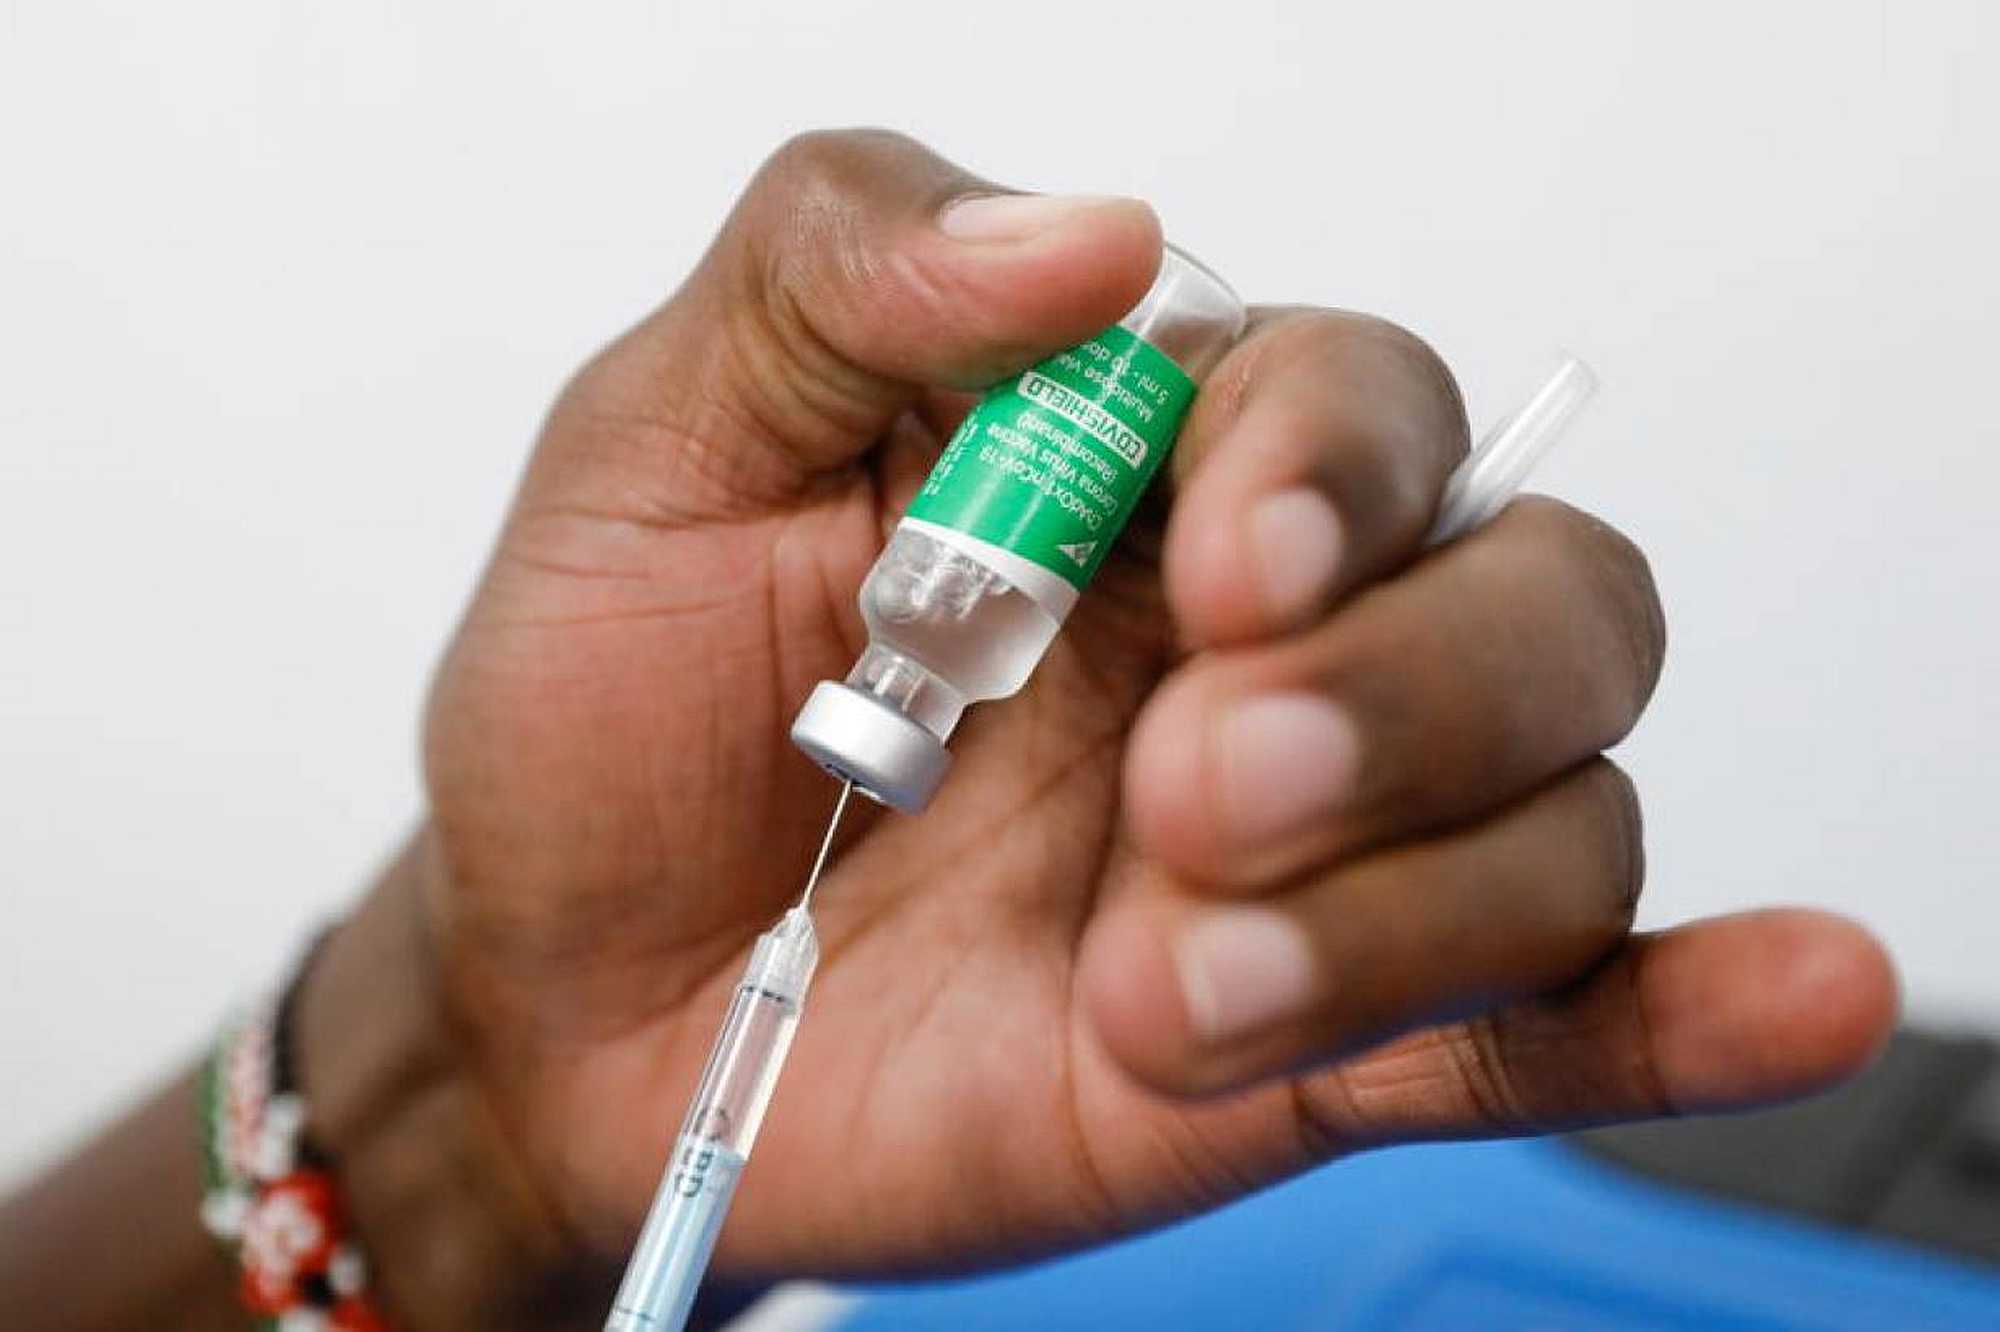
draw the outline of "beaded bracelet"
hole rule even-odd
[[[346,1220],[330,1162],[305,1134],[306,1108],[298,1086],[291,1036],[299,982],[317,947],[312,949],[280,993],[224,1027],[201,1079],[201,1126],[205,1187],[200,1216],[206,1228],[234,1254],[242,1270],[238,1293],[245,1308],[260,1316],[258,1327],[277,1332],[387,1332],[387,1325],[365,1295],[366,1270],[359,1250],[347,1234]]]

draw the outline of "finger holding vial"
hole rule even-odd
[[[1343,311],[1266,308],[1254,312],[1249,332],[1215,371],[1184,427],[1175,462],[1176,492],[1163,555],[1166,587],[1177,626],[1191,645],[1210,646],[1255,641],[1303,628],[1351,591],[1402,566],[1417,554],[1446,480],[1469,449],[1465,412],[1451,373],[1424,341],[1389,322]]]
[[[1651,575],[1635,547],[1583,513],[1552,500],[1520,500],[1489,527],[1421,561],[1398,578],[1376,584],[1308,630],[1277,641],[1197,654],[1170,677],[1143,710],[1126,753],[1126,822],[1142,852],[1177,876],[1217,894],[1253,894],[1326,862],[1484,817],[1621,739],[1636,721],[1660,672],[1665,634]]]
[[[1198,649],[1149,700],[1126,751],[1125,822],[1141,866],[1108,900],[1084,943],[1082,993],[1102,1041],[1127,1070],[1166,1090],[1209,1092],[1335,1059],[1402,1031],[1543,993],[1580,978],[1626,939],[1643,866],[1637,799],[1625,777],[1598,755],[1633,725],[1657,681],[1665,641],[1657,594],[1638,550],[1595,519],[1554,501],[1527,500],[1459,543],[1422,553],[1445,479],[1464,451],[1463,416],[1441,368],[1414,340],[1341,316],[1293,317],[1289,332],[1238,371],[1239,400],[1211,401],[1206,448],[1187,474],[1167,548],[1169,601]],[[1291,598],[1219,595],[1229,580],[1257,587],[1259,509],[1303,486],[1323,503],[1339,535],[1333,543],[1289,540],[1317,560],[1317,579],[1292,578]]]

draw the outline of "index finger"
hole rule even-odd
[[[1163,554],[1167,596],[1184,638],[1198,646],[1243,642],[1298,629],[1352,589],[1399,567],[1418,551],[1451,471],[1468,451],[1467,423],[1457,385],[1437,354],[1418,337],[1384,320],[1335,310],[1256,310],[1249,333],[1211,375],[1195,405],[1176,452],[1177,492]]]

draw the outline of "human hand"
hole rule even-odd
[[[1635,722],[1657,678],[1665,635],[1645,561],[1624,537],[1560,503],[1524,500],[1476,535],[1428,556],[1419,545],[1467,432],[1451,376],[1420,341],[1386,323],[1338,311],[1265,310],[1199,396],[1174,458],[1170,503],[1142,513],[1021,696],[972,710],[954,741],[955,771],[926,814],[858,816],[815,902],[823,956],[803,1028],[718,1251],[719,1273],[850,1274],[968,1267],[1080,1244],[1211,1205],[1340,1153],[1395,1140],[1500,1133],[1758,1102],[1816,1088],[1865,1062],[1893,1020],[1895,983],[1878,945],[1849,923],[1809,911],[1764,912],[1630,936],[1643,859],[1632,786],[1601,753]],[[412,1328],[455,1326],[491,1266],[544,1274],[599,1310],[647,1203],[749,942],[794,898],[835,791],[785,740],[792,713],[816,680],[841,677],[864,643],[854,591],[974,389],[1116,321],[1145,291],[1160,258],[1158,223],[1135,201],[990,200],[993,189],[899,137],[843,133],[798,139],[767,164],[686,286],[581,372],[552,412],[495,555],[435,684],[426,733],[429,824],[363,915],[415,931],[393,957],[431,985],[405,1006],[443,1033],[424,1065],[453,1089],[443,1119],[479,1126],[463,1158],[507,1217],[467,1258],[384,1256],[383,1281]],[[365,1236],[392,1227],[393,1166],[362,1147],[386,1091],[331,1110]],[[309,997],[308,1038],[395,983],[336,945]]]

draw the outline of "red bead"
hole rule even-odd
[[[388,1332],[388,1325],[365,1299],[353,1298],[341,1302],[331,1310],[329,1320],[329,1332]]]
[[[245,1266],[239,1286],[239,1298],[244,1307],[254,1313],[275,1315],[295,1307],[300,1301],[300,1293],[295,1283]]]
[[[299,1303],[298,1284],[301,1275],[324,1273],[340,1236],[337,1198],[331,1177],[320,1171],[298,1171],[270,1185],[256,1197],[243,1224],[241,1258],[244,1270],[243,1296],[245,1303],[258,1312],[281,1312]]]

